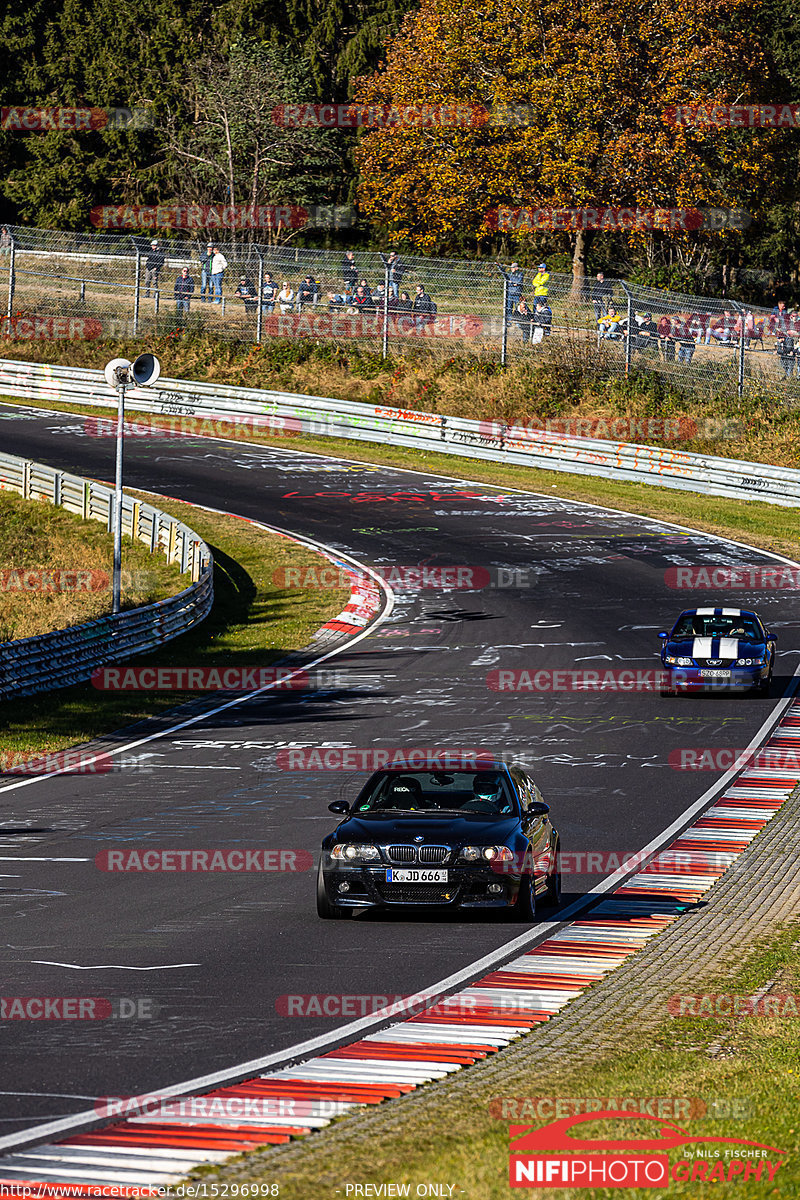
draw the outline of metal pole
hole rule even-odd
[[[746,331],[746,315],[743,309],[739,305],[734,303],[734,306],[739,315],[740,321],[740,334],[738,360],[738,396],[740,400],[743,395],[745,370],[745,353]]]
[[[262,338],[262,306],[263,290],[264,262],[260,247],[256,246],[256,250],[259,259],[258,278],[258,293],[257,316],[256,343],[260,345]]]
[[[508,280],[506,275],[503,276],[503,315],[501,351],[501,365],[505,367],[507,363],[508,320]]]
[[[9,264],[8,294],[7,311],[7,320],[10,323],[12,317],[15,286],[15,259],[16,245],[14,239],[12,238],[10,249]]]
[[[121,589],[121,551],[122,529],[122,472],[123,464],[125,383],[119,383],[117,387],[118,395],[118,413],[117,417],[114,519],[113,572],[112,613],[116,614],[120,611]]]
[[[633,305],[633,297],[625,282],[621,281],[622,286],[627,298],[627,315],[626,336],[625,359],[625,372],[627,376],[630,372],[632,345]]]
[[[138,246],[136,246],[136,267],[134,297],[133,332],[134,337],[138,336],[139,328],[140,295],[141,291],[141,253]]]
[[[382,347],[382,358],[385,360],[388,356],[388,301],[389,279],[389,271],[388,262],[384,261],[385,273],[383,316]]]

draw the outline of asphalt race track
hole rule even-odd
[[[488,569],[490,584],[473,590],[396,590],[394,614],[359,646],[326,665],[348,672],[337,689],[260,697],[142,747],[122,770],[103,775],[52,778],[11,790],[0,781],[1,883],[5,997],[125,997],[151,1016],[89,1021],[3,1021],[0,1135],[88,1108],[95,1097],[139,1094],[292,1046],[351,1018],[286,1016],[286,995],[400,995],[428,987],[522,931],[482,915],[442,918],[364,915],[350,922],[320,922],[315,914],[314,872],[107,874],[93,864],[104,849],[287,848],[315,852],[334,821],[327,803],[351,792],[359,777],[352,773],[287,771],[277,767],[277,751],[290,746],[385,747],[477,746],[526,756],[552,811],[565,851],[635,852],[679,816],[721,773],[674,770],[667,759],[677,747],[744,747],[770,713],[771,700],[757,697],[662,697],[650,693],[512,693],[489,690],[487,675],[496,669],[658,668],[658,635],[684,607],[717,603],[756,608],[780,637],[773,699],[782,693],[800,654],[800,600],[796,592],[677,592],[664,582],[668,567],[773,564],[765,555],[650,521],[557,499],[290,451],[291,442],[267,449],[213,441],[144,441],[126,441],[125,485],[219,507],[315,538],[374,567],[466,565]],[[4,449],[80,474],[113,480],[114,440],[86,437],[83,417],[0,406]],[[601,875],[573,874],[563,880],[566,903],[598,883]]]

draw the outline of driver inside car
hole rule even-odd
[[[493,812],[510,811],[509,807],[504,801],[500,779],[495,772],[482,772],[475,775],[473,782],[473,797],[462,805],[460,811],[469,811]]]

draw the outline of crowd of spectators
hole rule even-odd
[[[800,378],[800,312],[779,300],[769,316],[758,316],[751,310],[727,308],[721,313],[671,311],[654,318],[652,312],[634,312],[629,336],[626,298],[619,308],[615,300],[613,283],[600,271],[591,282],[587,297],[593,308],[598,342],[629,342],[633,351],[689,367],[699,346],[738,347],[744,339],[745,348],[765,348],[764,337],[772,337],[785,379]],[[418,332],[437,318],[437,305],[422,283],[416,285],[413,296],[401,286],[409,270],[395,251],[382,255],[383,281],[372,283],[360,272],[355,253],[347,249],[340,264],[341,283],[338,290],[324,293],[328,311],[377,316],[385,311],[393,318],[406,317]],[[536,344],[552,333],[553,315],[548,298],[550,275],[543,261],[529,283],[530,300],[525,298],[526,277],[516,260],[508,268],[495,264],[504,281],[507,325],[518,328],[523,346]],[[323,305],[323,286],[311,273],[295,284],[265,271],[259,298],[257,282],[245,271],[232,295],[242,301],[245,314],[265,313],[299,314]],[[200,276],[199,299],[202,303],[222,304],[223,286],[230,265],[218,246],[210,241],[199,259]],[[144,296],[157,295],[167,256],[155,238],[144,258]],[[196,283],[190,267],[183,266],[173,282],[177,317],[184,319],[195,296]]]

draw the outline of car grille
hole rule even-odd
[[[380,887],[381,896],[386,902],[403,903],[417,903],[438,904],[451,902],[455,897],[458,890],[454,884],[448,887],[423,884],[405,884],[401,885],[385,884]]]
[[[435,845],[427,846],[424,845],[419,848],[419,859],[420,863],[429,864],[440,864],[445,862],[449,856],[450,850],[448,846],[439,846]]]
[[[450,848],[446,846],[432,845],[425,845],[418,847],[410,845],[390,845],[385,848],[389,860],[394,863],[414,863],[418,862],[426,865],[441,864],[446,861],[450,853]]]
[[[416,861],[416,847],[409,845],[391,845],[386,848],[387,857],[393,862],[402,863],[412,863]]]

